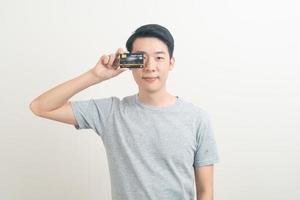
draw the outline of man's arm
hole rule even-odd
[[[213,165],[209,165],[205,166],[195,167],[195,177],[197,196],[197,200],[213,200]]]
[[[71,97],[77,93],[98,82],[96,78],[92,73],[90,69],[89,71],[75,78],[61,84],[47,91],[35,99],[30,103],[30,108],[32,112],[36,115],[40,117],[75,125],[76,121],[71,108],[70,102],[68,101]]]
[[[126,70],[114,65],[115,60],[119,54],[124,51],[120,48],[115,54],[103,55],[94,68],[91,69],[79,76],[61,84],[47,91],[33,100],[30,104],[30,108],[32,112],[38,116],[66,123],[75,125],[76,121],[71,108],[70,102],[68,101],[72,96],[81,91],[93,85],[116,76],[122,72]]]

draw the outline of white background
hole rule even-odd
[[[240,0],[184,1],[141,0],[129,1],[97,1],[53,0],[49,1],[31,0],[0,0],[0,65],[1,69],[0,78],[1,101],[0,108],[0,200],[107,200],[111,198],[108,166],[104,147],[100,137],[90,130],[77,130],[72,126],[34,116],[29,109],[29,103],[40,94],[57,85],[81,74],[94,66],[102,54],[114,52],[119,47],[125,48],[125,42],[132,32],[140,26],[149,23],[158,23],[167,27],[175,37],[175,51],[176,65],[169,77],[168,87],[170,92],[191,101],[209,112],[215,131],[221,162],[215,166],[215,200],[268,200],[299,199],[300,173],[300,78],[300,36],[300,20],[299,3],[295,0],[260,0],[244,1]],[[137,87],[129,70],[115,78],[91,87],[72,97],[71,100],[82,100],[114,96],[123,97],[137,92]]]

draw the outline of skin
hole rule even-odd
[[[154,106],[161,107],[168,106],[174,104],[176,100],[176,96],[172,95],[167,91],[166,84],[169,73],[174,67],[175,61],[174,57],[170,57],[167,46],[160,40],[156,38],[150,37],[146,37],[142,38],[137,38],[133,44],[132,53],[143,52],[145,56],[144,60],[144,68],[138,69],[132,69],[132,74],[135,81],[138,86],[139,90],[139,100],[146,104]],[[153,82],[147,82],[143,77],[159,77]]]
[[[197,200],[213,200],[214,198],[213,193],[214,195],[213,184],[214,186],[213,177],[214,165],[209,165],[205,166],[195,167],[195,180],[197,196]]]

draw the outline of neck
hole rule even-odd
[[[171,105],[175,103],[177,98],[169,93],[165,90],[161,90],[153,93],[151,93],[144,91],[139,91],[138,95],[138,99],[143,103],[147,105],[155,106],[158,107],[162,107]]]

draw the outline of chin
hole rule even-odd
[[[160,91],[161,88],[152,88],[146,87],[148,88],[144,87],[140,87],[140,90],[142,90],[148,93],[155,93],[159,91]]]

